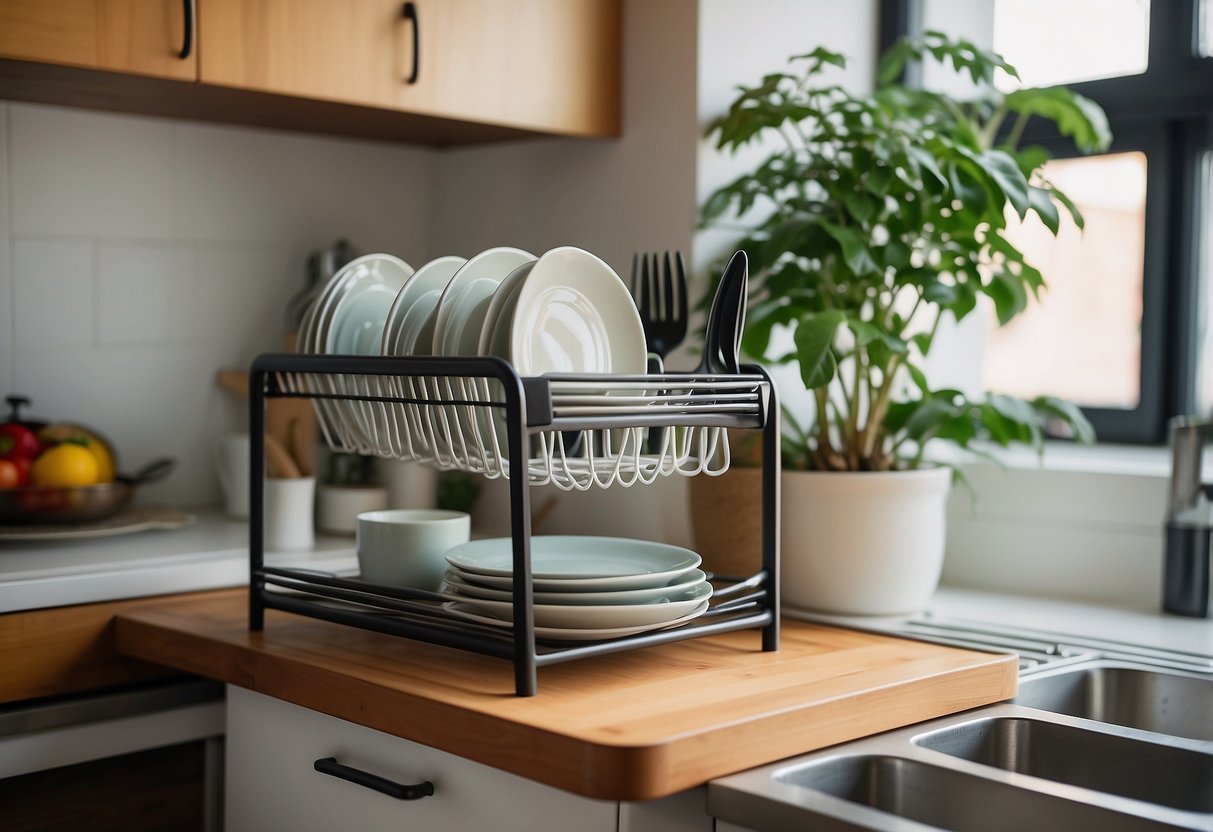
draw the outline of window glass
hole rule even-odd
[[[996,82],[1001,89],[1010,90],[1022,86],[1047,86],[1144,73],[1148,62],[1149,0],[995,0],[993,19],[993,48],[1020,72],[1021,83],[1000,72]]]
[[[1203,0],[1200,6],[1199,27],[1199,42],[1200,54],[1205,57],[1213,56],[1213,0]]]
[[[1061,233],[1055,238],[1033,213],[1023,224],[1011,213],[1007,236],[1042,273],[1048,285],[1038,302],[1001,329],[990,309],[990,333],[983,365],[983,383],[988,390],[1029,397],[1042,394],[1058,395],[1083,406],[1130,409],[1139,405],[1143,265],[1147,163],[1144,153],[1134,152],[1049,161],[1043,173],[1078,205],[1085,219],[1085,231],[1079,231],[1063,209]]]
[[[1197,375],[1196,401],[1199,413],[1213,419],[1213,154],[1206,153],[1202,163],[1202,179],[1203,183],[1199,226],[1202,235],[1201,246],[1200,281],[1198,290],[1197,353],[1196,369]]]

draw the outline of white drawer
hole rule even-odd
[[[226,821],[227,832],[263,832],[269,830],[332,832],[418,829],[442,832],[572,830],[579,832],[615,832],[619,804],[583,798],[441,751],[229,685],[227,706]],[[314,770],[316,759],[334,757],[341,763],[399,783],[432,782],[435,794],[416,800],[400,800]]]

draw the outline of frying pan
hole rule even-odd
[[[0,490],[0,524],[38,523],[42,524],[95,522],[112,517],[130,504],[137,486],[163,479],[176,467],[176,460],[169,458],[162,458],[149,463],[132,476],[120,474],[112,482],[80,487],[55,487],[37,486]]]

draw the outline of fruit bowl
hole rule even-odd
[[[96,522],[114,516],[130,504],[137,486],[164,478],[175,468],[175,460],[164,458],[151,463],[132,476],[119,475],[111,482],[86,486],[66,487],[34,486],[0,490],[0,524],[62,524]]]

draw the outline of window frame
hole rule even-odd
[[[1201,223],[1213,221],[1213,217],[1203,217],[1201,173],[1206,156],[1213,153],[1213,57],[1199,54],[1201,0],[1152,0],[1150,5],[1148,63],[1145,73],[1066,84],[1070,89],[1099,103],[1107,113],[1114,141],[1108,153],[1137,150],[1147,155],[1147,177],[1139,404],[1133,409],[1083,407],[1101,441],[1137,444],[1160,444],[1166,441],[1166,421],[1172,416],[1194,412],[1199,364],[1197,341],[1201,292]],[[901,35],[922,33],[924,0],[880,0],[878,40],[881,55]],[[1022,144],[1040,144],[1060,159],[1079,155],[1073,145],[1045,122],[1033,118],[1023,131]],[[911,66],[901,80],[910,85],[921,84],[921,69]],[[1208,0],[1203,12],[1213,15],[1213,0]]]

